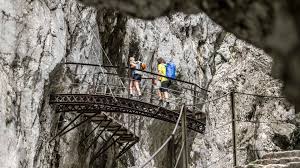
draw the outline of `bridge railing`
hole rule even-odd
[[[170,104],[170,109],[175,110],[179,110],[180,108],[177,104],[185,104],[189,107],[189,111],[194,113],[194,115],[200,114],[202,106],[201,104],[206,98],[208,90],[200,87],[200,86],[194,83],[177,79],[171,79],[167,77],[153,72],[140,70],[134,70],[142,72],[142,80],[140,83],[142,94],[141,100],[148,102],[152,104],[159,104],[157,92],[158,92],[159,87],[152,82],[159,77],[164,77],[168,78],[171,82],[171,86],[167,89],[170,94],[170,97],[168,101]],[[117,71],[126,72],[122,75],[109,73],[107,74],[119,76],[124,82],[128,86],[130,81],[134,80],[129,77],[130,71],[131,70],[129,67],[109,66],[101,66],[109,70],[112,69],[117,69]],[[127,87],[127,97],[129,92],[129,87]]]
[[[91,73],[72,73],[73,77],[77,82],[69,84],[78,88],[84,88],[88,91],[84,93],[96,94],[109,95],[120,97],[128,98],[157,105],[159,105],[159,98],[157,93],[159,89],[159,86],[155,85],[153,81],[157,79],[160,76],[168,78],[168,77],[154,73],[149,71],[145,71],[137,70],[142,72],[142,79],[140,85],[142,96],[140,97],[135,96],[133,97],[129,97],[129,84],[133,79],[128,75],[131,69],[127,67],[112,66],[110,65],[106,66],[102,65],[102,66],[96,64],[76,63],[68,62],[64,64],[71,65],[97,67],[98,70]],[[188,116],[192,116],[196,118],[202,118],[206,115],[202,112],[202,107],[201,102],[205,102],[204,101],[207,95],[208,90],[202,88],[196,84],[178,79],[170,79],[172,84],[167,90],[168,90],[170,97],[168,101],[171,106],[165,107],[171,110],[177,111],[180,109],[179,104],[186,104],[188,108]],[[73,90],[73,93],[82,93],[80,89],[76,89],[78,90]],[[84,79],[93,79],[88,81]]]
[[[142,79],[140,86],[142,93],[142,97],[129,97],[129,83],[133,80],[129,76],[130,69],[126,67],[105,66],[101,66],[97,64],[81,63],[68,62],[64,64],[66,69],[70,69],[68,74],[64,74],[69,77],[68,84],[64,83],[63,86],[69,86],[69,90],[63,92],[65,93],[76,94],[93,94],[108,95],[114,97],[122,97],[148,103],[159,106],[159,98],[157,94],[159,87],[153,84],[153,80],[158,78],[158,76],[163,76],[152,72],[143,71]],[[177,79],[173,79],[172,84],[168,90],[170,94],[169,102],[170,106],[164,107],[175,112],[180,111],[180,104],[186,104],[187,110],[187,116],[199,120],[204,121],[206,116],[202,109],[203,105],[200,103],[204,101],[208,91],[195,84]],[[110,113],[105,114],[112,117],[122,123],[127,123],[122,125],[135,133],[137,116],[135,116],[126,114]]]

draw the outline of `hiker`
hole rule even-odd
[[[129,59],[130,69],[131,70],[130,77],[130,84],[129,88],[130,92],[130,98],[134,96],[133,91],[134,93],[134,89],[137,94],[139,98],[140,97],[141,97],[140,85],[141,77],[142,79],[142,74],[141,74],[142,72],[136,70],[136,69],[140,69],[140,64],[137,60],[136,62],[134,57],[130,57]]]
[[[171,82],[168,78],[160,76],[158,76],[158,80],[160,81],[161,85],[158,91],[159,101],[159,105],[163,105],[164,102],[166,102],[166,106],[169,106],[169,101],[168,103],[169,96],[168,89],[171,84]],[[158,65],[158,74],[161,75],[166,76],[166,63],[164,59],[160,57],[160,58],[157,59]]]

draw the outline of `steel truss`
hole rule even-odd
[[[97,130],[98,130],[95,137],[92,141],[88,146],[86,150],[87,151],[98,142],[100,136],[103,142],[100,148],[92,158],[92,162],[111,147],[111,146],[116,145],[120,148],[120,151],[116,154],[116,158],[119,158],[135,144],[139,141],[139,137],[135,136],[135,134],[130,131],[124,126],[105,114],[106,113],[83,113],[81,112],[74,117],[66,126],[59,130],[57,134],[50,140],[50,142],[59,137],[60,137],[74,129],[87,122],[93,122],[97,124],[85,137],[79,144],[87,143],[90,136]],[[112,132],[109,134],[107,139],[103,138],[102,135],[105,131]],[[83,117],[83,120],[75,124],[80,117]],[[70,129],[69,127],[73,124],[73,125]]]
[[[50,97],[50,104],[55,104],[56,112],[71,112],[86,113],[84,114],[91,113],[112,112],[117,113],[126,113],[136,115],[144,116],[157,119],[175,124],[179,116],[178,112],[171,111],[165,108],[160,107],[152,104],[135,100],[118,97],[116,97],[105,95],[80,94],[79,94],[52,94]],[[187,128],[195,131],[201,133],[203,133],[205,129],[205,124],[203,121],[199,120],[189,117],[187,117]]]

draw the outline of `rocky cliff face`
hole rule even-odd
[[[197,83],[201,86],[210,90],[208,95],[202,94],[203,98],[208,100],[220,97],[234,89],[239,92],[252,93],[263,95],[281,96],[280,90],[282,86],[278,80],[274,80],[271,76],[271,68],[272,60],[262,51],[238,39],[231,34],[224,31],[204,14],[188,15],[180,13],[149,21],[145,21],[137,19],[129,19],[126,25],[126,35],[124,39],[124,45],[121,49],[123,55],[122,60],[126,60],[130,56],[136,57],[155,69],[155,62],[158,57],[163,57],[176,63],[180,79]],[[256,159],[268,150],[283,150],[292,149],[298,140],[294,138],[297,134],[297,124],[294,107],[283,99],[274,99],[236,94],[235,97],[238,122],[237,124],[238,164],[242,164]],[[190,132],[190,166],[195,167],[232,167],[232,144],[230,99],[229,95],[219,100],[206,104],[202,108],[207,114],[207,130],[205,135],[196,135]],[[159,122],[141,119],[142,129],[140,133],[142,139],[138,150],[139,156],[137,161],[138,165],[149,155],[149,150],[153,152],[153,148],[157,148],[167,138],[168,134],[157,134],[162,127],[167,131],[171,129],[173,125],[165,125]],[[168,158],[166,149],[154,162],[152,166],[167,167]],[[145,132],[145,128],[151,130]]]
[[[261,94],[280,95],[280,83],[270,77],[271,59],[263,52],[227,33],[204,14],[190,15],[179,13],[151,21],[145,21],[138,19],[132,19],[110,10],[95,10],[80,5],[73,0],[35,1],[18,1],[6,2],[0,0],[1,19],[0,52],[0,121],[0,144],[2,148],[0,152],[0,164],[4,167],[114,167],[112,160],[105,162],[105,158],[95,164],[88,163],[93,150],[86,153],[78,143],[83,137],[84,133],[90,129],[92,125],[87,125],[78,130],[74,130],[59,140],[49,143],[50,138],[54,136],[62,122],[70,121],[75,116],[55,114],[48,103],[49,93],[54,92],[69,92],[72,88],[70,84],[75,81],[71,74],[77,70],[84,74],[94,71],[80,67],[65,66],[58,64],[65,61],[92,63],[108,63],[108,59],[102,55],[100,41],[114,64],[126,64],[128,56],[139,58],[155,69],[155,59],[161,56],[174,61],[177,65],[179,78],[196,83],[212,91],[207,94],[203,94],[203,99],[208,100],[221,96],[233,89],[238,91]],[[256,159],[266,150],[295,148],[297,140],[297,123],[293,106],[284,100],[278,99],[265,99],[241,95],[236,95],[236,108],[238,119],[243,120],[249,119],[262,122],[258,123],[239,122],[238,127],[238,147],[242,149],[238,153],[241,159],[239,164]],[[207,113],[207,132],[203,135],[190,134],[189,144],[190,166],[195,167],[223,167],[232,165],[231,150],[231,144],[230,107],[229,96],[214,102],[203,105],[202,110]],[[138,121],[137,129],[138,135],[142,138],[139,144],[134,146],[120,161],[117,167],[133,167],[142,163],[159,147],[168,135],[174,125],[145,118],[137,117]],[[167,149],[151,163],[150,167],[167,167],[168,158]],[[88,79],[79,78],[75,79],[80,82]],[[276,124],[277,119],[284,122]],[[81,88],[82,93],[87,88]]]
[[[188,14],[193,14],[204,11],[214,20],[223,26],[228,31],[233,33],[240,38],[248,41],[257,46],[262,48],[272,56],[274,60],[273,67],[273,76],[280,79],[284,82],[284,86],[283,90],[290,100],[300,104],[299,79],[299,74],[297,74],[299,65],[299,54],[297,49],[299,45],[299,27],[298,10],[300,3],[295,0],[288,1],[272,0],[261,1],[257,0],[245,1],[219,0],[215,1],[205,0],[187,0],[183,1],[177,0],[165,0],[161,1],[149,0],[144,0],[140,1],[132,0],[125,1],[121,3],[117,0],[78,0],[85,3],[85,4],[94,6],[101,9],[101,7],[117,9],[129,15],[141,18],[152,18],[168,15],[173,12],[184,12]]]
[[[72,80],[67,78],[61,79],[66,70],[60,63],[66,61],[99,62],[99,55],[91,53],[93,45],[97,43],[97,36],[98,32],[94,25],[96,24],[96,12],[92,9],[80,6],[77,2],[72,0],[68,1],[54,0],[56,1],[8,1],[0,0],[0,7],[1,13],[0,60],[1,95],[0,102],[1,109],[0,116],[1,124],[0,129],[1,135],[0,142],[1,146],[0,159],[0,163],[1,167],[85,167],[86,164],[85,159],[88,155],[79,155],[81,149],[76,147],[79,137],[76,133],[55,142],[49,143],[50,138],[56,134],[58,123],[69,120],[71,116],[56,115],[49,105],[48,100],[50,92],[68,90],[67,84]],[[95,48],[95,52],[99,54],[99,49]]]

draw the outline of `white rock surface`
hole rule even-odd
[[[0,167],[82,167],[85,163],[77,163],[80,152],[70,144],[76,142],[78,135],[72,134],[63,141],[59,143],[49,143],[50,137],[54,135],[58,118],[48,104],[49,90],[49,84],[53,82],[49,75],[59,63],[65,60],[83,61],[87,60],[95,62],[96,59],[99,63],[99,56],[89,54],[92,42],[98,36],[91,34],[92,29],[89,25],[95,25],[95,11],[89,8],[83,8],[72,0],[64,0],[26,1],[18,0],[12,1],[0,0],[0,18],[1,23],[0,28],[0,83],[1,87],[0,92],[0,118],[1,122],[0,131],[0,143],[1,147],[0,156]]]
[[[124,57],[130,56],[134,56],[155,67],[157,62],[151,63],[150,61],[153,56],[155,61],[158,57],[163,57],[167,60],[173,59],[177,66],[178,72],[183,80],[194,82],[201,86],[210,90],[208,96],[203,95],[204,98],[208,100],[216,98],[230,92],[231,88],[237,91],[249,93],[280,96],[280,87],[282,87],[279,81],[273,79],[270,75],[272,59],[262,51],[238,39],[234,36],[224,31],[204,14],[192,15],[188,16],[180,13],[167,17],[163,17],[152,21],[144,21],[137,19],[129,19],[127,26],[127,32],[125,40],[125,44]],[[262,155],[267,150],[280,150],[283,146],[277,146],[273,139],[275,134],[286,136],[289,141],[296,126],[289,122],[296,118],[293,106],[282,99],[262,99],[255,97],[240,95],[236,94],[236,106],[237,118],[244,121],[248,117],[252,115],[251,119],[262,123],[239,122],[237,125],[238,153],[238,164],[244,164]],[[232,167],[232,141],[231,124],[230,97],[228,96],[215,102],[207,104],[202,107],[207,114],[207,127],[204,136],[199,134],[189,142],[193,148],[190,151],[190,167]],[[165,167],[161,165],[166,161],[166,154],[161,154],[152,166]],[[159,123],[149,123],[146,118],[144,127],[153,128],[155,129]],[[140,150],[153,147],[153,142],[143,143]],[[157,135],[151,134],[142,134],[142,139],[152,139]],[[160,139],[158,143],[162,144],[167,135]],[[138,157],[136,162],[140,163],[141,158],[145,157]],[[278,119],[284,123],[276,123]],[[171,52],[175,52],[175,56],[172,56]],[[141,152],[139,156],[144,155]]]

